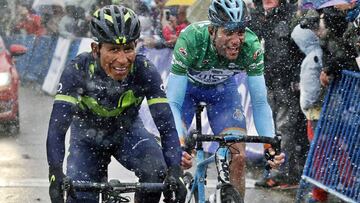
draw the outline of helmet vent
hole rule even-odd
[[[217,4],[216,5],[216,9],[218,12],[218,17],[219,17],[221,21],[229,21],[229,18],[227,14],[224,10],[223,7]]]
[[[211,3],[209,9],[209,14],[208,16],[211,23],[217,26],[223,26],[231,30],[242,29],[247,26],[246,25],[249,20],[250,20],[250,16],[247,13],[247,9],[245,3],[241,0],[211,0]]]
[[[229,1],[225,1],[225,4],[227,8],[231,8],[232,7]]]

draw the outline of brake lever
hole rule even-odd
[[[275,150],[274,151],[270,151],[268,147],[268,149],[265,149],[264,154],[266,160],[269,161],[274,161],[275,156],[280,154],[281,152],[281,136],[279,135],[277,135],[273,138],[275,139],[274,143],[271,144],[271,149]],[[266,172],[271,170],[271,167],[269,163],[267,163],[265,167]]]
[[[72,189],[72,185],[71,180],[69,177],[64,177],[63,179],[63,183],[61,187],[61,189],[63,192],[63,196],[64,202],[66,202],[68,198],[68,197],[70,194],[70,190]]]

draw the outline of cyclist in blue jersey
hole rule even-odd
[[[212,131],[216,134],[223,133],[246,134],[246,125],[237,84],[234,75],[241,72],[246,72],[249,91],[250,92],[256,129],[260,136],[274,137],[274,127],[271,108],[267,102],[267,94],[264,76],[264,54],[257,36],[251,30],[247,28],[247,24],[250,19],[245,4],[242,0],[212,0],[209,9],[209,21],[200,22],[189,25],[180,35],[176,43],[167,88],[167,94],[174,116],[177,130],[182,140],[186,134],[186,129],[191,123],[197,103],[202,102],[207,102],[207,113]],[[232,161],[230,167],[230,180],[243,196],[245,192],[245,144],[236,144],[232,149]],[[269,161],[272,167],[276,167],[283,163],[285,155],[281,153],[275,157],[274,161]]]
[[[140,25],[137,15],[131,10],[122,6],[109,5],[94,12],[90,24],[92,33],[96,42],[91,44],[92,52],[79,54],[66,68],[62,74],[52,110],[47,138],[47,152],[50,186],[49,191],[52,202],[64,202],[61,186],[64,177],[63,168],[63,163],[65,152],[65,137],[67,130],[71,125],[70,143],[66,175],[73,180],[100,182],[107,181],[108,165],[112,156],[124,166],[135,173],[140,182],[163,182],[176,185],[175,197],[172,190],[164,192],[164,202],[183,202],[186,191],[185,187],[180,179],[182,172],[180,165],[182,153],[171,110],[168,104],[160,76],[151,62],[141,55],[136,55],[135,50],[136,42],[140,33]],[[153,118],[161,137],[161,147],[154,136],[146,131],[140,119],[138,110],[145,96]],[[69,202],[98,202],[99,195],[91,192],[78,192],[75,197],[69,197]],[[159,201],[161,193],[149,193],[145,191],[135,193],[135,202],[142,203]]]

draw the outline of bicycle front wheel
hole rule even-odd
[[[222,203],[244,203],[244,202],[243,198],[235,187],[230,184],[225,184],[221,186],[220,196],[221,202]]]

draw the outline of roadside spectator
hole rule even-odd
[[[163,25],[162,31],[163,37],[165,40],[166,44],[170,47],[174,47],[175,44],[178,36],[177,30],[176,29],[178,25],[177,20],[177,8],[175,7],[171,7],[165,11],[165,14],[166,24]]]
[[[249,8],[251,15],[251,21],[249,22],[249,26],[251,29],[253,31],[258,35],[259,39],[264,39],[264,29],[262,28],[263,24],[265,21],[265,11],[263,6],[262,0],[253,0],[252,3],[249,4]]]
[[[311,141],[317,125],[317,121],[319,120],[323,101],[324,93],[324,89],[320,83],[320,76],[321,70],[323,66],[322,60],[323,54],[322,50],[320,46],[319,38],[316,34],[320,28],[320,14],[315,10],[308,10],[305,16],[301,23],[295,27],[291,34],[292,39],[293,39],[299,48],[306,56],[303,60],[301,64],[300,81],[300,106],[308,121],[307,125],[309,142]]]
[[[59,35],[59,23],[64,14],[64,10],[62,6],[55,4],[53,5],[39,5],[39,13],[41,17],[42,21],[41,20],[42,24],[46,30],[46,35],[55,36]]]
[[[76,11],[73,15],[73,16],[75,19],[75,28],[73,32],[76,37],[87,37],[89,34],[89,22],[86,18],[86,15],[85,10],[83,7],[79,6],[76,7]]]
[[[174,46],[179,35],[181,31],[189,25],[189,23],[187,20],[186,15],[186,11],[187,7],[181,6],[179,7],[171,7],[166,14],[166,19],[169,23],[164,25],[163,28],[163,36],[166,42],[166,43],[169,47],[173,47]]]
[[[69,38],[73,38],[75,37],[73,32],[75,28],[75,20],[74,16],[76,12],[76,5],[71,1],[66,1],[65,4],[65,14],[61,19],[59,23],[59,33],[62,37]]]
[[[358,56],[357,60],[357,64],[360,70],[360,67],[360,23],[360,1],[359,1],[356,9],[353,10],[357,12],[355,13],[349,12],[347,20],[351,22],[348,28],[344,34],[344,37],[346,41],[350,44],[354,46]]]
[[[17,21],[14,27],[13,28],[13,32],[16,33],[33,34],[38,36],[43,35],[47,32],[41,23],[41,17],[38,15],[34,14],[32,10],[30,5],[24,1],[18,0],[16,3],[16,7]]]
[[[137,2],[135,9],[135,13],[138,13],[138,17],[141,25],[140,37],[139,37],[136,49],[138,53],[143,53],[146,51],[145,42],[145,41],[149,40],[153,40],[154,33],[154,29],[152,19],[150,15],[150,7],[145,3],[147,2],[139,1]]]
[[[141,25],[141,29],[140,38],[147,37],[153,35],[154,31],[152,20],[150,16],[150,9],[147,5],[147,4],[141,1],[140,1],[135,5],[137,5],[134,11],[136,12],[134,13],[138,13],[138,15]]]
[[[297,55],[299,51],[294,54],[294,50],[298,50],[295,44],[290,38],[291,30],[290,23],[296,11],[296,6],[284,0],[265,0],[254,2],[261,5],[254,5],[255,9],[251,15],[257,20],[249,27],[256,30],[265,42],[265,77],[268,88],[268,99],[274,115],[275,127],[276,133],[282,136],[282,148],[286,155],[286,161],[279,171],[261,179],[254,184],[259,187],[271,188],[278,186],[285,187],[298,184],[302,173],[306,158],[308,147],[308,143],[306,137],[306,120],[299,106],[299,86],[298,88],[300,70],[299,66],[301,61]]]
[[[0,20],[0,36],[7,36],[9,35],[10,27],[10,23],[8,19],[9,18],[1,17]],[[0,0],[0,13],[3,15],[9,15],[11,14],[11,10],[9,9],[7,0]]]
[[[152,6],[150,10],[150,14],[153,20],[152,19],[154,30],[154,35],[157,36],[162,36],[162,25],[161,23],[164,17],[163,18],[164,8],[166,1],[167,0],[154,0],[155,4],[152,4]],[[165,45],[163,41],[158,41],[156,47],[157,48],[161,48],[165,47]]]
[[[67,3],[66,4],[65,9],[66,13],[62,18],[59,24],[59,31],[61,36],[66,37],[72,38],[77,37],[84,37],[88,34],[89,28],[88,30],[89,25],[85,18],[85,10],[82,8],[71,2]]]
[[[179,36],[180,32],[187,27],[190,23],[187,19],[187,8],[189,7],[185,6],[179,6],[177,16],[177,21],[178,25],[176,27],[176,35]]]
[[[307,134],[310,143],[313,139],[315,130],[320,116],[325,90],[320,83],[320,74],[323,66],[322,59],[323,54],[317,34],[321,33],[320,22],[320,13],[312,9],[307,11],[304,17],[294,29],[291,36],[301,50],[306,56],[302,62],[300,76],[300,106],[307,119]],[[328,195],[322,190],[316,187],[312,188],[312,196],[309,201],[325,201]]]
[[[154,48],[159,49],[168,47],[165,41],[162,36],[162,26],[161,22],[163,18],[163,12],[164,8],[165,0],[154,0],[154,2],[152,3],[147,3],[147,5],[150,5],[150,18],[152,23],[152,27],[153,31],[152,32],[152,36],[144,38],[143,45],[148,48]]]
[[[356,48],[356,33],[354,37],[355,39],[354,43],[349,43],[349,39],[345,38],[345,34],[348,29],[349,23],[346,19],[346,13],[333,7],[330,7],[323,9],[324,15],[324,19],[325,25],[328,31],[324,39],[322,39],[322,45],[324,52],[324,67],[322,72],[320,78],[322,85],[327,86],[331,82],[331,78],[339,77],[341,70],[345,69],[353,71],[359,71],[358,64],[357,66],[356,59],[358,56]]]

